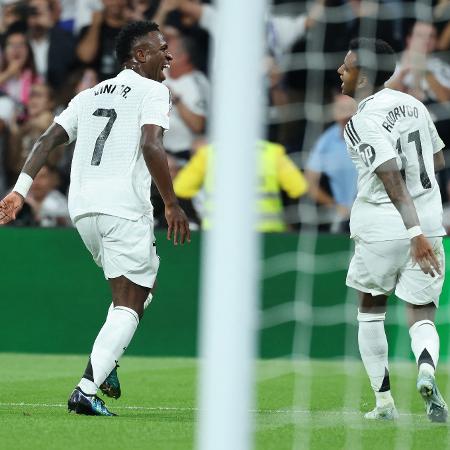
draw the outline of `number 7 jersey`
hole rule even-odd
[[[158,125],[165,129],[169,128],[170,95],[167,87],[160,83],[143,77],[131,70],[125,69],[114,78],[106,80],[74,97],[67,108],[53,120],[65,129],[69,137],[68,143],[76,140],[71,171],[71,179],[69,191],[69,209],[72,220],[89,213],[101,213],[136,220],[144,215],[152,215],[150,196],[151,178],[140,148],[141,127],[146,124]]]
[[[357,113],[352,117],[345,127],[344,136],[351,157],[358,171],[358,193],[351,212],[350,228],[352,237],[359,237],[367,242],[408,239],[408,235],[400,215],[388,196],[381,180],[374,171],[386,161],[395,158],[400,171],[415,205],[422,230],[426,236],[441,236],[446,234],[442,224],[442,203],[438,184],[435,177],[434,164],[434,155],[445,146],[440,138],[425,106],[413,97],[401,92],[386,88],[360,102]]]

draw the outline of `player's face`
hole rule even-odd
[[[338,72],[340,76],[342,83],[341,87],[343,95],[348,95],[354,97],[358,81],[359,74],[359,70],[356,65],[356,54],[351,51],[349,51],[345,57],[343,64],[338,68]]]
[[[147,78],[160,82],[165,80],[164,69],[169,68],[173,58],[168,49],[168,45],[161,32],[149,32],[146,43],[145,60],[142,64],[142,68]]]

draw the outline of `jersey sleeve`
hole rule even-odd
[[[161,83],[157,83],[149,93],[143,98],[140,120],[140,127],[147,124],[157,125],[167,130],[169,129],[170,94],[168,88]]]
[[[66,143],[71,143],[76,139],[77,135],[78,124],[79,110],[79,105],[80,93],[70,101],[66,109],[60,114],[54,118],[54,122],[62,126],[65,130],[69,137],[69,141]]]
[[[424,108],[426,112],[428,127],[429,132],[433,148],[433,154],[437,153],[445,147],[445,145],[439,135],[428,111]]]
[[[346,141],[355,149],[362,161],[368,168],[370,172],[374,172],[381,164],[391,159],[396,158],[397,154],[393,146],[389,140],[385,135],[377,123],[367,118],[362,118],[356,121],[354,118],[349,120],[345,128]]]

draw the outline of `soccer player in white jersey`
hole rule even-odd
[[[123,70],[116,76],[78,94],[36,143],[12,191],[0,203],[0,224],[8,223],[15,218],[22,206],[33,179],[45,162],[50,152],[59,145],[76,140],[71,172],[71,182],[69,192],[69,209],[71,217],[85,244],[97,264],[102,267],[111,287],[113,304],[95,341],[85,373],[70,397],[68,403],[69,411],[90,415],[113,415],[96,395],[98,389],[116,366],[117,362],[129,344],[144,312],[144,304],[151,295],[159,264],[154,238],[150,186],[153,179],[165,203],[165,214],[168,225],[168,239],[173,239],[175,245],[190,240],[188,221],[175,196],[162,143],[163,133],[169,126],[169,90],[160,82],[164,80],[163,70],[169,66],[172,59],[165,41],[156,24],[151,22],[133,22],[122,29],[117,40],[116,53]]]
[[[358,314],[359,327],[358,340],[361,356],[376,397],[376,408],[364,416],[369,419],[395,419],[398,415],[390,389],[388,359],[388,347],[384,325],[388,297],[393,292],[406,303],[412,349],[418,365],[417,388],[424,400],[429,419],[436,422],[447,421],[447,407],[436,386],[435,373],[439,355],[439,338],[434,323],[435,314],[443,284],[444,256],[442,237],[445,233],[442,223],[442,206],[439,189],[434,172],[443,167],[442,142],[425,106],[410,95],[383,87],[396,68],[393,49],[385,41],[361,38],[352,41],[343,64],[338,69],[342,82],[342,92],[358,101],[358,110],[345,127],[345,137],[349,152],[358,170],[358,193],[351,212],[351,236],[355,242],[355,253],[351,261],[347,277],[347,285],[359,291],[360,299]]]

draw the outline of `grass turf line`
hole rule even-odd
[[[7,450],[46,449],[117,449],[188,450],[194,447],[196,415],[196,361],[191,359],[124,357],[119,370],[124,395],[117,401],[106,399],[107,405],[120,416],[116,418],[88,417],[66,413],[66,401],[84,366],[86,358],[77,356],[0,354],[0,448]],[[342,411],[347,379],[342,362],[336,361],[312,361],[309,372],[293,374],[291,362],[286,360],[258,362],[257,406],[254,412],[255,432],[255,449],[260,450],[288,450],[302,448],[294,442],[295,436],[305,436],[309,433],[309,449],[343,449],[348,442],[357,442],[360,449],[395,449],[397,433],[409,434],[410,449],[432,448],[436,450],[450,448],[448,425],[430,424],[425,416],[422,402],[415,390],[416,369],[413,363],[391,365],[393,393],[400,382],[411,386],[407,398],[395,398],[402,417],[396,424],[364,421],[361,411],[368,411],[373,405],[372,395],[361,362],[352,363],[352,377],[364,386],[359,411]],[[292,404],[295,376],[311,377],[312,387],[310,408]],[[449,373],[448,367],[441,366],[439,379],[441,391],[445,392]]]

